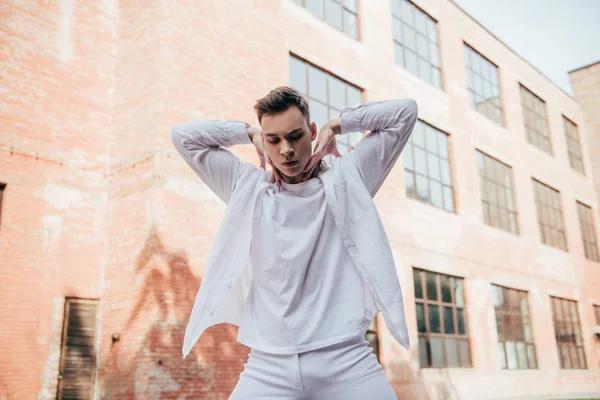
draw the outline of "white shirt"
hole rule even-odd
[[[281,190],[272,188],[267,191],[258,207],[260,215],[253,229],[250,259],[254,269],[249,295],[245,303],[237,341],[247,346],[266,352],[278,354],[292,354],[304,352],[340,342],[365,333],[371,321],[365,315],[365,295],[362,280],[340,235],[326,200],[323,184],[320,179],[315,178],[294,185],[283,182]]]
[[[338,232],[362,279],[365,290],[365,314],[369,320],[380,310],[390,334],[408,350],[409,340],[398,273],[408,276],[411,272],[403,266],[402,259],[394,257],[384,228],[372,199],[390,172],[408,139],[417,119],[418,108],[413,99],[366,102],[356,108],[342,110],[342,133],[370,131],[368,135],[358,143],[354,151],[336,159],[330,167],[322,168],[317,177],[322,182],[329,209],[333,215]],[[253,228],[258,218],[262,197],[275,187],[269,182],[272,173],[240,160],[226,148],[236,144],[251,144],[245,129],[249,125],[242,121],[194,121],[173,126],[171,133],[173,143],[186,162],[214,193],[228,205],[211,250],[211,254],[186,327],[182,351],[184,359],[206,329],[219,323],[241,324],[245,303],[251,288],[253,266],[250,257]]]

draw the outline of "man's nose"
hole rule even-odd
[[[287,154],[293,153],[294,150],[288,142],[284,141],[283,145],[281,149],[281,153],[284,155],[289,155]]]

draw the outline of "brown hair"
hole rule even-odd
[[[308,103],[302,95],[294,88],[286,86],[281,86],[272,90],[264,97],[258,100],[254,107],[254,109],[258,117],[259,123],[260,123],[264,115],[272,115],[284,112],[292,106],[298,107],[307,121],[307,124],[310,124],[310,115]]]

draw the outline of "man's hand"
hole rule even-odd
[[[341,133],[341,118],[336,118],[323,125],[320,129],[316,139],[316,144],[311,159],[303,171],[305,175],[303,181],[311,178],[320,165],[323,158],[328,155],[332,155],[336,157],[341,157],[342,155],[338,152],[335,136]]]
[[[262,130],[260,128],[248,127],[247,132],[250,139],[255,147],[260,163],[260,168],[266,170],[266,163],[270,164],[273,172],[270,183],[275,183],[279,186],[281,181],[281,176],[278,169],[273,165],[267,154],[265,150],[264,141],[262,134]]]

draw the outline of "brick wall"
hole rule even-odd
[[[227,399],[246,360],[248,349],[235,342],[237,328],[223,325],[208,329],[186,360],[181,359],[182,336],[225,206],[189,169],[171,147],[169,132],[172,124],[194,119],[240,119],[256,124],[252,109],[255,100],[277,85],[288,84],[288,56],[290,52],[365,89],[365,101],[410,96],[420,104],[420,118],[449,134],[457,213],[449,213],[406,197],[401,158],[375,199],[394,252],[404,290],[412,349],[404,352],[380,323],[381,362],[400,399],[463,399],[548,397],[600,393],[600,360],[590,331],[594,323],[590,305],[598,303],[599,266],[584,257],[574,200],[582,200],[599,212],[593,174],[581,175],[570,169],[561,118],[562,113],[577,123],[583,136],[584,163],[589,171],[597,152],[591,132],[597,132],[593,88],[581,72],[572,76],[579,105],[447,0],[414,0],[438,22],[444,91],[438,90],[394,64],[389,2],[359,2],[361,42],[355,42],[289,0],[239,0],[223,2],[82,1],[66,0],[54,2],[12,2],[0,15],[0,61],[2,68],[0,111],[0,181],[6,183],[0,231],[1,305],[0,351],[6,361],[0,365],[0,399],[55,398],[64,296],[100,298],[96,399]],[[416,321],[411,270],[412,266],[464,277],[473,369],[420,369],[418,363]],[[490,294],[492,283],[528,290],[539,369],[528,371],[506,371],[499,368],[496,328]],[[521,234],[512,235],[484,224],[475,158],[476,147],[512,166]],[[500,67],[500,84],[507,124],[503,129],[468,107],[463,58],[463,39]],[[550,308],[550,294],[578,300],[589,370],[560,371]],[[532,176],[560,190],[570,251],[564,252],[541,244],[531,183]],[[519,93],[519,81],[547,102],[555,157],[541,152],[525,140]],[[249,145],[231,149],[244,161],[255,162],[255,152]],[[121,339],[113,344],[111,337],[116,332]]]

